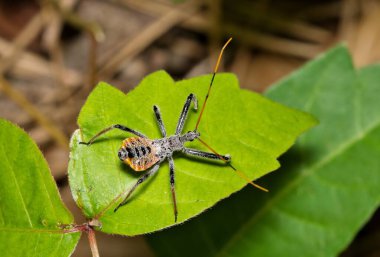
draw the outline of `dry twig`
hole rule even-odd
[[[102,79],[111,77],[116,70],[119,65],[123,62],[131,59],[137,55],[149,46],[153,42],[173,27],[186,19],[190,15],[191,15],[197,11],[199,7],[199,5],[196,0],[190,0],[192,1],[187,1],[179,6],[171,9],[166,12],[161,14],[159,18],[146,28],[131,39],[128,38],[125,43],[121,49],[115,49],[113,56],[106,61],[106,63],[102,64],[99,71],[99,75]],[[187,15],[183,15],[186,11]]]
[[[55,139],[60,146],[68,150],[69,143],[67,137],[62,133],[60,129],[58,129],[54,123],[53,123],[44,115],[31,103],[27,100],[25,96],[13,88],[11,84],[7,80],[0,76],[0,90],[4,92],[7,96],[20,106],[23,109],[43,127],[46,129],[53,139]]]
[[[308,59],[314,57],[323,50],[323,46],[317,44],[305,43],[289,39],[277,37],[269,34],[265,34],[246,29],[243,29],[233,24],[224,24],[222,31],[224,35],[237,37],[239,41],[243,41],[250,46],[258,47],[262,49],[269,50],[274,52]],[[173,7],[153,1],[118,0],[117,2],[120,3],[144,13],[151,14],[159,16],[164,15],[173,9]],[[185,21],[179,24],[182,27],[202,33],[207,33],[211,28],[209,21],[204,15],[200,14],[189,15],[189,14],[186,10],[182,12],[183,17],[187,17]]]
[[[43,15],[41,10],[28,24],[16,38],[13,42],[12,47],[9,51],[3,53],[3,55],[0,61],[0,76],[7,72],[19,58],[23,51],[38,35],[42,28],[43,22],[42,15]]]

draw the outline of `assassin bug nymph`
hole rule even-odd
[[[114,211],[126,204],[129,197],[137,187],[147,179],[158,171],[161,163],[167,159],[169,163],[170,175],[170,183],[174,209],[175,223],[178,215],[175,190],[175,173],[173,157],[172,156],[174,152],[180,151],[186,154],[209,159],[219,159],[223,161],[235,171],[240,176],[252,185],[264,191],[268,190],[254,183],[243,173],[238,170],[230,163],[231,159],[230,155],[220,155],[201,139],[198,131],[198,127],[209,96],[212,85],[224,50],[232,39],[231,37],[221,49],[205,99],[194,130],[184,133],[182,133],[191,103],[194,102],[194,109],[197,110],[197,99],[194,94],[190,94],[187,98],[182,110],[174,135],[167,136],[158,106],[153,106],[154,111],[158,125],[162,134],[162,138],[153,140],[148,138],[140,132],[119,124],[113,125],[104,129],[91,138],[88,142],[80,142],[80,144],[91,145],[96,138],[113,129],[119,129],[136,135],[136,137],[131,137],[124,140],[118,152],[119,159],[130,166],[134,170],[138,172],[147,170],[129,190],[121,203],[116,207]],[[198,139],[205,146],[212,152],[206,152],[195,149],[185,147],[184,143]]]

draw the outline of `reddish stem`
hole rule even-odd
[[[73,227],[69,229],[63,229],[63,233],[65,233],[86,232],[88,234],[88,238],[92,254],[93,257],[100,257],[96,240],[94,227],[101,226],[100,222],[99,221],[95,219],[80,225],[76,225]]]
[[[90,227],[90,229],[88,231],[88,238],[92,254],[93,257],[98,257],[100,256],[99,253],[96,239],[95,234],[95,230]]]

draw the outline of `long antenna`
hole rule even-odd
[[[215,66],[212,78],[209,86],[208,91],[199,116],[195,127],[195,131],[197,131],[199,124],[201,119],[207,102],[215,76],[218,70],[219,66],[224,50],[230,42],[232,39],[232,37],[228,39],[228,40],[224,45],[221,50],[219,54],[217,62]]]
[[[204,141],[202,139],[198,138],[198,140],[210,150],[216,155],[217,155],[217,157],[223,161],[235,171],[240,177],[253,186],[263,191],[268,192],[269,192],[269,190],[251,181],[247,176],[247,175],[240,171],[235,168],[231,163],[226,160],[220,155]]]

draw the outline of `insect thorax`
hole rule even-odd
[[[163,159],[170,156],[176,151],[180,151],[184,148],[183,143],[182,141],[181,143],[180,136],[175,135],[173,136],[172,136],[160,139],[154,140],[153,143],[157,151],[157,156],[161,159]]]

